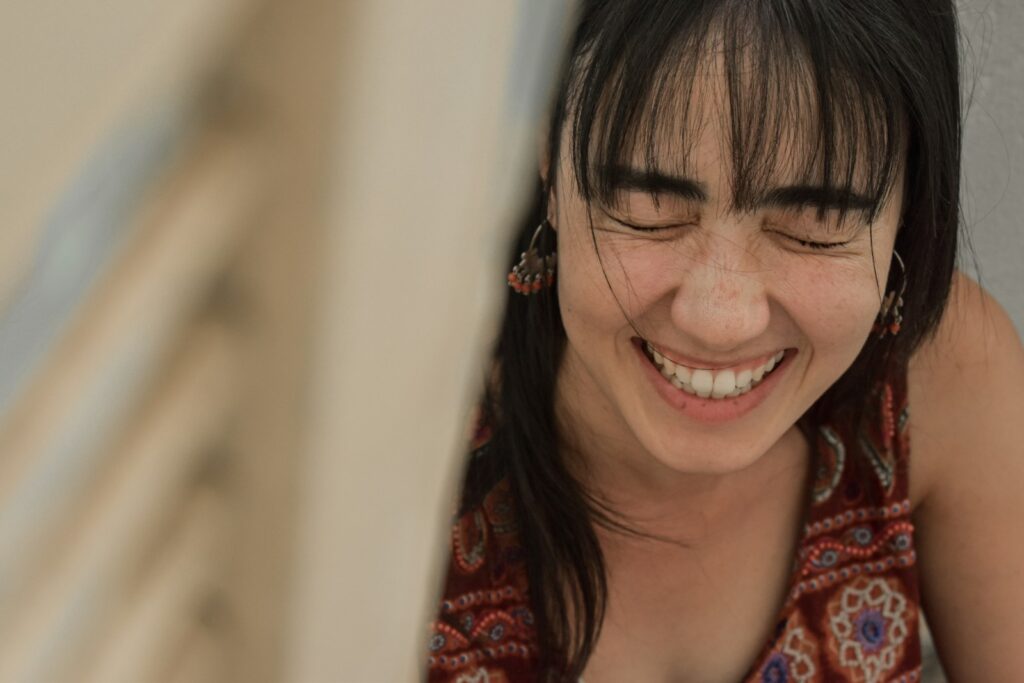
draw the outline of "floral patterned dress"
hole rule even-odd
[[[842,424],[822,424],[817,433],[817,466],[789,583],[788,596],[777,618],[775,630],[742,681],[809,683],[827,682],[888,683],[919,681],[921,673],[921,652],[918,625],[919,594],[908,492],[908,459],[906,375],[882,384],[873,397],[870,428],[855,435]],[[454,521],[451,538],[451,560],[439,613],[431,628],[427,660],[429,682],[472,683],[516,683],[535,680],[537,647],[527,579],[518,542],[509,487],[502,481],[487,495],[483,503]]]

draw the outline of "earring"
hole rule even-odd
[[[882,303],[878,316],[873,329],[878,335],[879,340],[889,334],[895,336],[899,334],[903,318],[901,309],[904,303],[903,297],[907,284],[906,270],[904,262],[894,249],[893,254],[901,270],[901,275],[899,287],[886,293]]]
[[[555,275],[556,255],[554,251],[542,257],[536,245],[539,237],[546,226],[550,227],[549,221],[545,220],[539,224],[532,237],[527,250],[521,254],[520,260],[513,268],[507,277],[508,284],[519,294],[526,295],[537,293],[542,289],[553,284]]]

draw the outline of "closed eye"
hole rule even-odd
[[[791,243],[795,243],[803,248],[819,251],[841,248],[854,242],[868,224],[860,221],[844,220],[840,217],[832,216],[824,218],[808,215],[808,211],[796,212],[791,211],[766,217],[762,226],[766,231],[771,232]],[[809,235],[824,237],[848,237],[844,240],[824,241],[809,239]]]
[[[631,231],[650,234],[664,232],[686,227],[691,227],[699,223],[699,214],[686,205],[676,205],[671,203],[671,198],[661,200],[653,199],[645,194],[638,195],[634,193],[626,196],[622,201],[622,206],[613,207],[599,206],[599,211],[612,222]]]
[[[631,223],[619,218],[612,218],[615,222],[634,231],[652,233],[692,226],[696,224],[692,222],[675,223],[660,225],[646,225]]]
[[[804,247],[814,249],[831,249],[841,247],[848,244],[853,240],[838,242],[820,242],[802,239],[794,236],[782,233],[777,233],[788,239],[799,244]]]

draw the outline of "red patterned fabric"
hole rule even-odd
[[[856,434],[842,424],[824,424],[817,433],[817,466],[786,600],[777,619],[775,631],[743,681],[747,682],[838,683],[886,683],[919,681],[921,668],[918,616],[919,597],[907,478],[909,457],[905,375],[880,387],[869,430]],[[428,681],[456,683],[517,683],[535,680],[537,646],[526,576],[517,537],[508,485],[501,481],[478,508],[469,511],[453,524],[450,566],[438,618],[432,623],[428,659]]]

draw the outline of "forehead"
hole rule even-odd
[[[745,80],[737,82],[729,71],[720,51],[707,51],[702,59],[686,70],[670,68],[650,94],[632,129],[625,137],[622,153],[631,167],[665,171],[692,177],[705,175],[709,166],[719,169],[725,177],[735,180],[756,174],[764,180],[808,176],[820,171],[822,151],[817,143],[819,124],[808,90],[789,75],[788,82],[769,83],[753,81],[748,72],[739,76]]]
[[[799,184],[836,188],[869,196],[880,206],[895,182],[903,162],[905,129],[898,102],[888,101],[840,69],[824,70],[802,50],[752,38],[741,40],[723,30],[681,41],[652,64],[638,63],[625,56],[604,83],[588,79],[599,95],[578,98],[572,130],[577,176],[583,175],[584,195],[607,194],[612,189],[603,169],[622,167],[694,177],[706,175],[709,166],[718,171],[736,208],[755,206],[774,186]],[[590,116],[591,125],[579,125]]]
[[[868,126],[858,115],[824,121],[807,64],[795,59],[784,69],[754,62],[750,55],[742,55],[739,63],[729,63],[729,56],[716,43],[702,50],[700,60],[668,67],[665,75],[651,92],[623,151],[631,165],[646,169],[659,169],[689,176],[703,176],[710,166],[720,170],[734,194],[757,194],[759,190],[781,183],[821,184],[860,187],[866,184],[870,164]],[[833,169],[827,178],[826,164]]]

